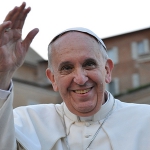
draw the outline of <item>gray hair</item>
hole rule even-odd
[[[51,70],[52,72],[53,68],[52,70],[51,59],[52,59],[51,55],[52,47],[52,43],[53,43],[60,37],[66,33],[71,32],[80,32],[85,33],[91,36],[95,39],[96,39],[96,40],[100,46],[100,50],[102,55],[105,61],[106,60],[109,58],[107,53],[107,49],[104,43],[95,33],[88,29],[79,27],[77,28],[71,28],[64,31],[60,33],[53,38],[48,46],[48,66]]]

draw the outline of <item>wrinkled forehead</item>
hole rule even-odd
[[[73,32],[79,32],[87,34],[91,36],[95,39],[103,46],[106,51],[107,49],[104,43],[95,33],[88,29],[79,27],[77,28],[71,28],[63,31],[54,37],[51,41],[49,45],[53,43],[55,41],[60,37],[66,33],[71,32],[75,31]]]

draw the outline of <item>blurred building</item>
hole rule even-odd
[[[130,102],[141,103],[145,103],[150,104],[150,28],[114,36],[103,39],[103,40],[106,45],[108,50],[108,54],[114,62],[114,69],[112,75],[112,82],[107,85],[107,89],[117,98],[123,101]],[[25,105],[29,105],[43,103],[61,103],[62,101],[61,97],[60,97],[59,93],[53,91],[50,81],[46,78],[45,71],[47,67],[47,61],[40,56],[31,48],[30,48],[25,60],[24,64],[18,70],[14,75],[13,79],[14,89],[14,107]]]
[[[145,103],[150,104],[150,28],[140,30],[136,31],[115,36],[103,39],[103,40],[106,45],[108,50],[108,54],[110,57],[114,62],[114,68],[112,76],[112,81],[111,83],[107,85],[107,89],[117,97],[123,101],[139,103]]]
[[[18,70],[14,75],[13,79],[14,89],[14,107],[18,107],[19,106],[36,104],[43,103],[59,103],[62,101],[58,93],[53,91],[50,81],[47,78],[45,74],[45,71],[47,67],[47,61],[46,61],[40,56],[31,48],[29,48],[29,50],[26,56],[24,64]]]

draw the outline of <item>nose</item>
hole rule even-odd
[[[84,85],[88,80],[87,74],[85,70],[81,69],[77,69],[74,74],[74,79],[73,80],[76,84],[80,85]]]

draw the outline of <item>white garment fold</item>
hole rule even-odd
[[[112,107],[114,99],[112,95],[109,93],[108,100],[94,116],[92,116],[90,121],[88,116],[88,118],[80,118],[81,121],[79,121],[77,116],[71,113],[68,109],[64,104],[65,103],[55,105],[53,104],[35,105],[23,107],[16,108],[14,111],[14,120],[13,122],[12,105],[13,94],[11,93],[0,109],[0,150],[16,150],[16,137],[20,144],[27,150],[67,150],[66,139],[66,134],[68,138],[68,143],[70,147],[70,150],[84,150],[87,145],[95,132],[105,117]],[[115,98],[115,105],[112,113],[103,125],[99,133],[91,145],[89,149],[96,150],[100,149],[105,150],[149,150],[150,148],[150,106],[148,105],[130,104],[121,102]],[[13,132],[15,127],[15,133]]]

